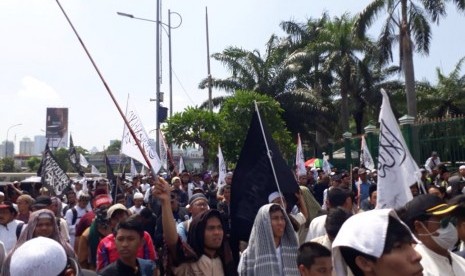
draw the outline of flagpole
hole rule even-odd
[[[109,95],[113,101],[117,109],[128,129],[135,141],[137,146],[150,169],[153,177],[156,179],[156,172],[154,172],[152,165],[135,133],[131,127],[120,106],[119,105],[110,88],[106,82],[102,74],[98,68],[90,53],[84,43],[65,11],[58,0],[56,0],[58,5],[72,29],[88,57],[106,89]]]
[[[254,100],[255,109],[257,113],[263,138],[264,139],[267,152],[267,155],[270,161],[271,166],[273,174],[278,191],[281,197],[283,195],[280,188],[277,177],[273,162],[272,158],[268,144],[268,142],[266,138],[262,122],[260,113],[258,108],[258,104],[257,101]],[[281,201],[281,205],[284,210],[285,208],[282,202]]]

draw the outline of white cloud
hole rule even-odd
[[[25,76],[21,81],[22,86],[18,92],[18,97],[25,99],[29,99],[51,101],[56,102],[60,100],[60,98],[58,94],[53,87],[52,87],[45,82],[35,78],[31,76]]]

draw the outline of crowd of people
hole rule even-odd
[[[118,193],[112,193],[108,179],[76,179],[62,197],[55,196],[44,186],[34,195],[21,189],[20,183],[11,183],[7,193],[0,193],[0,275],[207,275],[432,275],[465,275],[465,165],[453,176],[434,152],[422,170],[421,179],[410,187],[414,198],[400,209],[376,209],[377,195],[377,173],[364,168],[354,168],[350,171],[325,171],[309,167],[306,174],[294,175],[301,189],[294,195],[297,199],[295,206],[288,206],[285,197],[277,190],[268,195],[268,204],[263,205],[258,211],[248,240],[240,241],[240,259],[235,259],[229,242],[231,234],[231,188],[233,184],[233,172],[228,172],[223,183],[219,184],[218,174],[209,172],[197,173],[184,172],[168,177],[136,176],[118,181]]]

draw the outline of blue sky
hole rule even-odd
[[[45,113],[47,107],[69,107],[69,127],[76,145],[89,149],[95,146],[100,150],[112,140],[122,138],[123,122],[103,85],[54,0],[1,0],[0,5],[0,101],[2,110],[0,118],[0,141],[5,140],[7,128],[13,124],[23,123],[9,132],[9,139],[16,137],[17,148],[22,137],[42,134],[45,127]],[[167,9],[180,13],[183,19],[182,24],[178,29],[172,30],[173,76],[173,99],[174,112],[182,111],[187,105],[198,105],[208,98],[207,90],[198,90],[198,82],[207,75],[205,29],[205,7],[208,6],[210,29],[210,53],[220,52],[228,46],[238,46],[248,50],[258,49],[263,52],[265,43],[273,33],[282,34],[278,23],[291,19],[302,22],[310,17],[317,18],[326,10],[332,17],[347,12],[355,14],[363,9],[370,1],[366,0],[288,0],[238,0],[234,1],[216,0],[163,0],[162,21],[167,22]],[[116,15],[118,11],[149,19],[156,19],[156,0],[61,0],[62,4],[96,62],[119,103],[124,108],[129,93],[131,102],[136,107],[148,133],[155,128],[155,103],[148,100],[155,97],[155,24]],[[448,73],[465,53],[465,37],[461,28],[465,23],[465,16],[458,14],[450,5],[447,18],[441,20],[441,25],[433,27],[433,37],[429,57],[415,56],[415,73],[418,80],[427,79],[434,83],[436,66]],[[169,106],[168,85],[168,39],[163,35],[162,68],[162,81],[161,90],[165,92],[165,106]],[[226,77],[227,73],[220,63],[212,59],[212,76],[217,77]],[[178,19],[173,14],[171,23],[176,24]],[[225,92],[213,90],[215,96]]]

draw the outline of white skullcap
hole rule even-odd
[[[343,246],[352,248],[359,251],[377,258],[380,258],[383,253],[387,234],[387,230],[389,221],[389,217],[392,217],[400,222],[405,227],[408,232],[411,232],[407,225],[401,221],[393,209],[376,209],[354,215],[345,221],[332,244],[332,251],[334,271],[336,276],[346,275],[346,269],[347,267],[341,254],[339,247]],[[411,234],[413,239],[417,239]]]
[[[276,199],[282,197],[282,195],[277,192],[275,192],[271,193],[268,197],[268,202],[271,203]]]
[[[4,196],[4,193],[2,192],[0,192],[0,196]]]
[[[459,168],[459,170],[465,169],[465,165],[461,165]]]
[[[14,252],[11,258],[10,271],[10,275],[21,276],[33,276],[54,275],[58,275],[65,269],[67,262],[67,257],[63,246],[57,242],[55,240],[43,237],[37,237],[26,242],[17,249]]]
[[[133,199],[143,199],[144,197],[142,193],[137,192],[137,193],[134,194]]]

